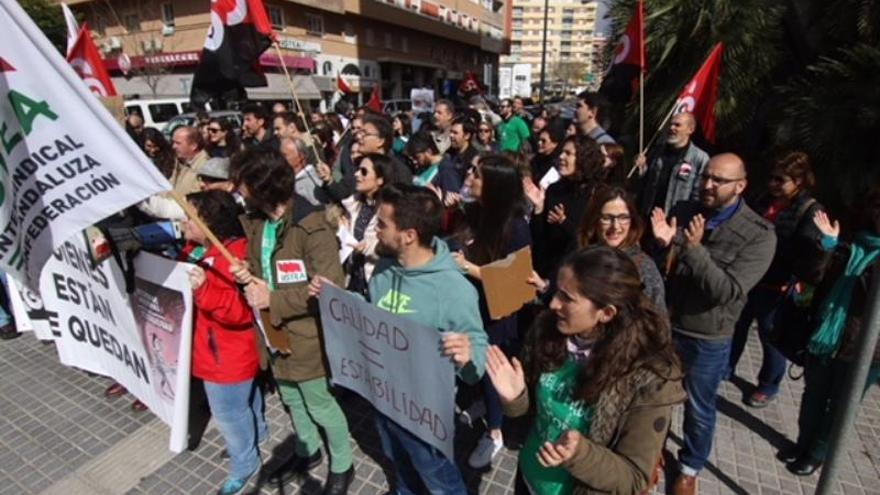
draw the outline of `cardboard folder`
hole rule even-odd
[[[533,300],[536,294],[535,288],[527,282],[532,272],[531,250],[528,246],[511,254],[505,258],[481,267],[482,284],[486,296],[490,317],[494,320],[513,314],[525,304]]]

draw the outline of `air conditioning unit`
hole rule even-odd
[[[407,4],[408,8],[417,12],[420,11],[421,7],[421,0],[407,0]]]
[[[109,44],[110,50],[114,50],[123,48],[122,47],[122,43],[120,38],[114,36],[109,39]]]
[[[169,36],[173,35],[175,31],[175,27],[172,25],[163,25],[162,31],[161,31],[163,36]]]

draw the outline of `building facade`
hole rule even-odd
[[[470,71],[485,83],[491,83],[498,66],[499,55],[507,47],[505,22],[509,17],[509,7],[499,0],[268,0],[263,2],[279,40],[280,50],[269,49],[260,60],[269,80],[269,87],[249,90],[250,97],[266,99],[289,99],[290,89],[281,69],[282,61],[292,74],[298,99],[329,101],[336,87],[336,77],[342,77],[351,89],[367,99],[374,86],[381,85],[383,99],[408,98],[412,88],[432,87],[442,94],[456,85]],[[210,23],[210,2],[206,0],[67,0],[68,5],[90,25],[119,92],[129,97],[172,97],[189,95],[192,79]]]
[[[501,65],[507,67],[516,64],[530,64],[532,87],[535,93],[540,82],[542,52],[546,49],[545,90],[551,93],[563,93],[576,87],[589,85],[589,74],[597,74],[601,69],[594,41],[598,23],[598,2],[589,0],[555,0],[547,2],[546,45],[542,47],[544,32],[545,0],[512,0],[510,20],[510,55],[501,57]]]

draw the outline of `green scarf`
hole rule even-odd
[[[829,357],[838,349],[845,324],[853,290],[858,279],[880,254],[880,237],[864,232],[858,232],[851,246],[851,253],[844,272],[836,281],[823,302],[820,314],[821,322],[811,339],[808,347],[811,354],[822,357]]]

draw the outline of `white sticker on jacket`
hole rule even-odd
[[[308,278],[305,266],[303,260],[294,259],[296,260],[276,260],[276,276],[278,284],[305,282]]]

